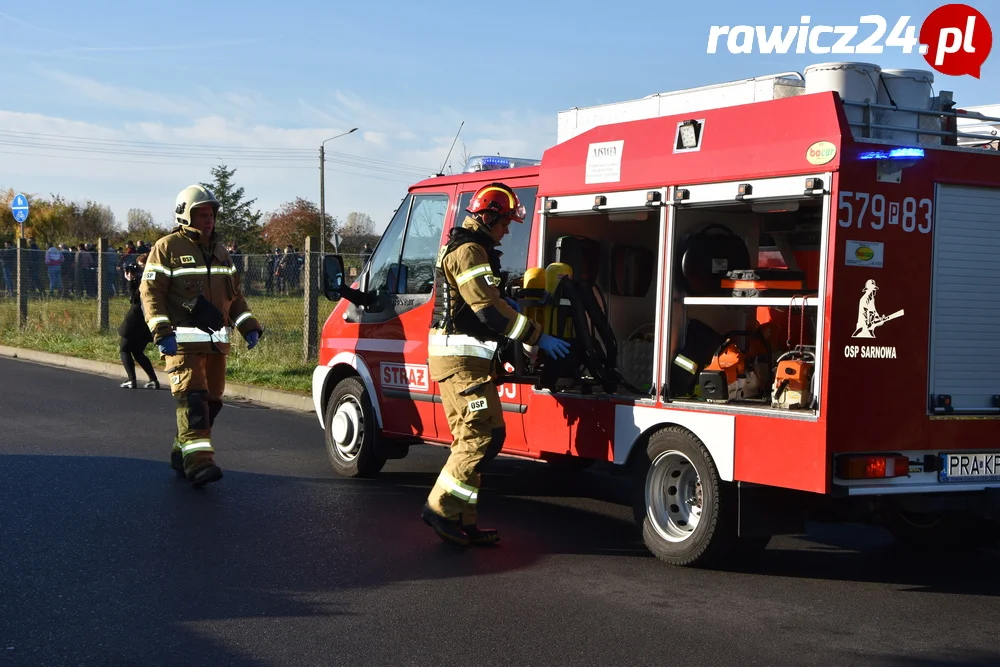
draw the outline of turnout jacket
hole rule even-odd
[[[228,251],[212,236],[207,246],[201,244],[197,232],[180,227],[172,233],[159,239],[148,254],[140,285],[141,301],[147,324],[156,342],[171,334],[176,335],[179,354],[228,353],[234,327],[244,336],[255,330],[262,333],[262,328],[250,310],[242,292],[240,280]],[[225,327],[211,334],[198,327],[191,310],[199,294],[221,312]]]
[[[461,370],[478,372],[484,375],[495,375],[493,364],[498,342],[515,341],[534,346],[542,333],[541,326],[513,309],[503,298],[498,288],[501,280],[499,254],[491,237],[479,230],[479,223],[470,216],[465,219],[461,228],[453,230],[452,235],[440,250],[436,270],[437,274],[434,318],[428,339],[429,371],[433,380],[440,381]]]

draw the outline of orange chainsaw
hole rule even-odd
[[[759,399],[768,385],[771,354],[770,345],[760,331],[731,331],[724,336],[724,342],[717,349],[711,361],[699,375],[699,393],[701,398],[710,402],[728,402],[734,400]],[[743,347],[736,341],[742,337],[746,342]]]

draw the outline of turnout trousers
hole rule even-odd
[[[481,468],[500,453],[505,437],[505,429],[499,397],[495,384],[489,374],[465,370],[461,370],[439,381],[442,402],[453,439],[450,455],[431,490],[427,503],[432,511],[450,520],[461,520],[462,524],[468,526],[476,524]]]
[[[226,355],[221,353],[181,354],[165,356],[165,371],[169,377],[170,387],[176,408],[176,431],[173,444],[173,451],[181,451],[186,472],[208,460],[213,460],[214,450],[212,445],[211,430],[215,419],[222,408],[222,397],[225,389]]]

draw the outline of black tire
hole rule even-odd
[[[652,434],[644,451],[637,452],[633,470],[635,490],[634,512],[647,548],[663,562],[678,566],[708,567],[721,564],[728,556],[740,553],[739,545],[751,550],[766,547],[766,542],[759,540],[740,545],[736,537],[737,499],[735,485],[721,481],[712,457],[699,439],[682,427],[668,426]]]
[[[358,377],[348,377],[338,383],[328,401],[324,417],[326,449],[332,466],[336,473],[345,477],[372,477],[378,474],[387,461],[375,456],[376,442],[379,437],[372,405],[368,391]],[[341,437],[341,442],[336,441],[335,433]]]

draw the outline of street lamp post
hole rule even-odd
[[[325,201],[325,143],[334,139],[342,137],[354,132],[359,128],[355,127],[348,131],[322,141],[320,149],[320,211],[321,215],[320,226],[320,244],[321,256],[325,255],[326,238]],[[339,248],[335,239],[334,246],[334,251],[339,253]]]

